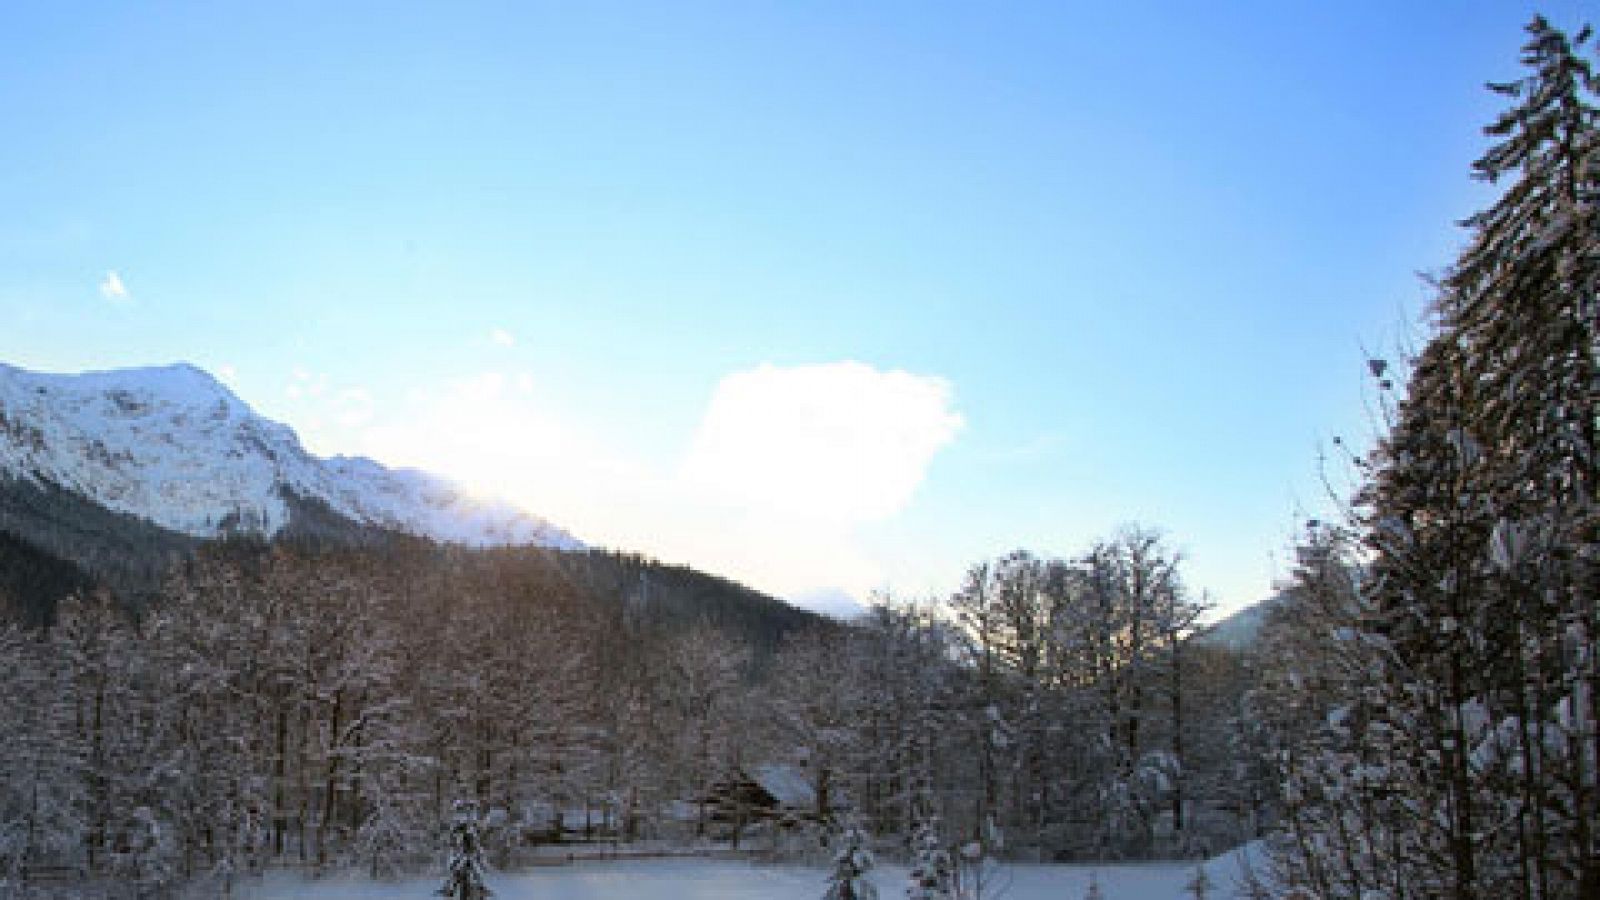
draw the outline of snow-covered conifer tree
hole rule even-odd
[[[1473,240],[1439,285],[1435,334],[1417,358],[1403,399],[1392,410],[1390,430],[1366,464],[1370,477],[1358,500],[1365,573],[1354,610],[1330,623],[1336,664],[1324,667],[1327,712],[1291,771],[1287,794],[1292,839],[1281,859],[1287,884],[1326,897],[1600,897],[1599,771],[1600,607],[1593,592],[1600,581],[1600,443],[1600,204],[1600,141],[1585,31],[1574,40],[1536,17],[1523,53],[1524,78],[1491,87],[1513,103],[1487,130],[1496,142],[1475,165],[1481,179],[1510,182],[1495,205],[1468,220]]]
[[[868,843],[868,838],[859,825],[851,819],[844,819],[835,835],[836,849],[832,870],[823,900],[876,900],[878,895],[875,887],[866,875],[876,864]]]
[[[450,850],[447,862],[445,879],[436,894],[453,900],[484,900],[494,893],[485,885],[486,867],[477,806],[467,801],[458,801],[454,808],[454,815],[449,834]]]
[[[913,865],[910,871],[907,897],[911,900],[950,900],[953,896],[953,863],[941,833],[939,818],[935,815],[926,815],[918,825],[912,836]]]

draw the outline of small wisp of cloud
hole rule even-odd
[[[991,450],[987,455],[990,460],[996,463],[1033,463],[1047,460],[1055,456],[1066,447],[1068,442],[1065,434],[1058,432],[1045,432],[1016,444]]]
[[[317,398],[328,392],[329,380],[326,374],[314,372],[298,366],[292,370],[292,378],[285,388],[285,395],[291,399],[299,399],[303,397]]]
[[[489,338],[492,343],[497,346],[509,348],[514,346],[516,342],[515,336],[509,331],[503,328],[498,327],[491,330],[489,334]]]
[[[114,305],[126,305],[132,303],[132,297],[120,275],[114,270],[109,270],[98,286],[99,294]]]

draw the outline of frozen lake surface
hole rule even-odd
[[[616,900],[620,898],[648,898],[652,900],[733,900],[740,897],[768,900],[817,900],[824,892],[827,874],[825,869],[706,859],[658,859],[586,862],[490,876],[497,900]],[[1180,900],[1191,895],[1184,888],[1196,872],[1194,862],[1090,865],[1005,865],[999,878],[1004,890],[991,895],[1004,900],[1073,900],[1084,897],[1092,876],[1099,880],[1103,900]],[[355,878],[331,878],[312,881],[279,872],[242,894],[249,900],[428,900],[439,883],[434,878],[379,883]],[[1231,900],[1239,865],[1229,855],[1208,863],[1206,869],[1215,886],[1207,896],[1213,900]],[[905,896],[906,868],[886,865],[873,871],[881,900],[896,900]]]

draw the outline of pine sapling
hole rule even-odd
[[[937,816],[929,816],[916,827],[912,840],[914,863],[910,873],[907,894],[908,900],[949,900],[954,897],[954,865],[940,835],[940,823]]]
[[[441,896],[455,900],[485,900],[494,894],[484,883],[486,869],[476,806],[470,802],[458,801],[455,806],[455,812],[450,834],[450,852],[445,880],[437,892]]]
[[[982,840],[973,840],[962,846],[955,860],[954,875],[952,879],[952,896],[958,900],[980,900],[1002,896],[1006,891],[1009,879],[1002,871],[991,852],[1000,850],[1004,845],[1003,834],[990,816],[984,822],[981,829]]]
[[[875,866],[875,861],[867,843],[867,837],[860,827],[852,821],[845,821],[841,825],[837,838],[837,849],[828,888],[824,895],[824,900],[876,900],[878,894],[876,888],[867,877],[867,873]]]

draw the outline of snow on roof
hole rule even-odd
[[[754,767],[750,773],[752,778],[782,806],[798,809],[813,808],[816,802],[815,790],[803,772],[794,766],[773,764]]]

